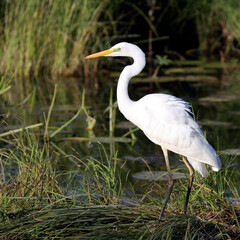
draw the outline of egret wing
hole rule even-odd
[[[197,161],[208,164],[216,168],[220,168],[220,161],[215,151],[207,141],[198,125],[194,120],[191,115],[190,105],[186,102],[173,96],[165,94],[151,94],[144,97],[137,102],[136,105],[134,117],[131,121],[141,128],[148,138],[153,142],[167,149],[185,156],[189,158],[193,161]]]

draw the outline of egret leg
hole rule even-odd
[[[163,205],[158,219],[157,224],[158,225],[161,219],[164,214],[165,209],[167,205],[169,199],[174,185],[174,183],[172,175],[170,168],[169,160],[168,156],[168,152],[167,149],[166,149],[162,147],[163,152],[165,159],[167,169],[169,177],[168,185],[168,189]]]
[[[185,202],[183,210],[183,214],[185,215],[187,211],[187,207],[189,200],[191,189],[193,184],[194,176],[194,171],[192,167],[184,156],[180,155],[180,156],[187,167],[189,171],[190,177],[189,183],[188,185],[188,189]]]

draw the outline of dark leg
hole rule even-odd
[[[189,171],[190,177],[189,183],[188,185],[188,189],[185,202],[183,212],[184,216],[185,215],[187,211],[187,207],[189,200],[191,189],[193,184],[194,176],[194,171],[192,167],[188,162],[184,156],[180,155],[180,156],[187,167]]]
[[[161,219],[164,214],[165,209],[167,205],[169,199],[174,185],[174,183],[171,172],[170,167],[168,156],[168,154],[167,149],[166,149],[162,147],[163,152],[165,159],[167,169],[169,177],[168,185],[168,189],[164,202],[162,209],[157,222],[157,225],[159,225]]]

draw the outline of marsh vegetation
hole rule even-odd
[[[92,239],[97,236],[101,239],[237,239],[240,232],[239,171],[239,91],[239,33],[238,29],[239,1],[212,1],[197,3],[191,0],[179,2],[174,0],[166,2],[140,1],[134,5],[126,1],[73,1],[42,1],[1,1],[0,6],[1,10],[0,41],[1,45],[0,70],[0,190],[0,235],[2,239],[71,238]],[[171,165],[178,179],[164,218],[159,228],[155,227],[157,217],[160,211],[166,190],[166,170],[160,147],[151,144],[137,128],[126,121],[117,109],[115,90],[117,77],[127,59],[86,62],[83,57],[94,51],[106,49],[114,43],[124,40],[139,44],[147,54],[148,65],[145,72],[132,80],[129,90],[131,98],[138,99],[149,92],[166,92],[182,98],[192,104],[195,117],[210,142],[219,153],[223,166],[219,173],[211,172],[208,178],[196,176],[186,217],[181,214],[186,193],[188,176],[187,171],[177,155],[170,155]]]

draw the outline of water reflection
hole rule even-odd
[[[131,98],[136,100],[145,95],[151,92],[157,92],[168,93],[184,99],[192,104],[195,117],[202,129],[206,134],[208,140],[213,147],[219,152],[223,165],[230,157],[237,172],[240,168],[239,163],[239,143],[240,131],[239,110],[240,104],[236,93],[231,97],[231,92],[224,91],[220,86],[217,76],[217,71],[199,72],[186,69],[180,73],[169,71],[164,77],[151,79],[147,78],[137,78],[133,80],[129,87],[129,94]],[[73,149],[80,157],[93,156],[99,158],[99,147],[98,142],[103,143],[107,151],[111,149],[114,142],[114,149],[118,151],[118,156],[121,162],[127,161],[122,169],[123,173],[130,172],[129,176],[129,180],[135,183],[134,176],[140,172],[152,170],[157,171],[166,171],[165,164],[161,151],[161,148],[150,142],[140,130],[128,135],[127,140],[120,138],[130,130],[136,128],[131,123],[127,122],[117,109],[117,112],[114,136],[110,136],[109,131],[109,114],[103,111],[109,106],[110,89],[113,88],[113,100],[115,100],[116,78],[113,78],[107,81],[104,79],[94,79],[90,87],[86,88],[86,94],[85,99],[88,112],[96,121],[91,131],[87,129],[86,115],[82,114],[56,137],[58,138],[52,140],[55,144],[67,154],[72,154]],[[39,94],[31,114],[28,113],[29,105],[24,104],[15,108],[2,103],[2,111],[5,113],[14,111],[14,115],[4,116],[1,131],[5,131],[22,125],[23,120],[28,125],[43,121],[44,117],[47,113],[51,100],[51,94],[53,87],[51,83],[44,86],[37,86],[37,90]],[[81,103],[82,89],[86,87],[79,79],[63,79],[58,81],[59,86],[56,101],[53,110],[50,125],[53,129],[63,124],[75,115]],[[170,153],[171,168],[176,169],[181,173],[187,172],[177,155]],[[66,160],[61,168],[69,169],[76,167]],[[43,100],[40,93],[44,92],[47,87],[47,97]],[[175,73],[174,77],[167,75]]]

